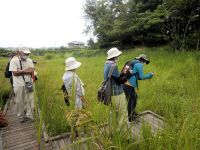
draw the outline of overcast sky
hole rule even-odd
[[[82,7],[85,0],[0,0],[0,47],[17,47],[21,46],[32,47],[42,47],[59,46],[66,45],[66,43],[73,41],[79,41],[86,42],[90,37],[83,34],[85,23],[84,25],[83,12]]]

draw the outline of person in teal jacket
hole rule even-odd
[[[132,62],[132,75],[128,80],[127,82],[123,84],[123,88],[126,96],[126,98],[128,102],[128,108],[127,106],[128,112],[128,116],[129,122],[136,120],[137,114],[135,111],[136,106],[137,102],[137,94],[135,89],[138,89],[138,80],[142,80],[149,79],[153,77],[154,73],[152,72],[145,74],[144,74],[143,70],[144,64],[149,64],[150,61],[149,60],[145,54],[140,54],[138,58],[137,56]]]

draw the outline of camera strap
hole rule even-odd
[[[20,65],[21,71],[22,69],[22,64],[20,59],[19,58]],[[22,73],[22,77],[25,83],[25,79],[23,74]]]

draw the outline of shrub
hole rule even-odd
[[[45,57],[45,59],[49,60],[53,58],[55,56],[51,54],[46,54]]]

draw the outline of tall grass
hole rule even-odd
[[[8,59],[2,58],[0,60],[0,108],[3,108],[3,106],[8,98],[10,93],[11,87],[9,80],[9,78],[5,78],[4,73],[6,66],[8,62]]]
[[[111,140],[113,147],[120,149],[200,149],[200,92],[200,79],[199,60],[200,52],[172,52],[164,48],[137,48],[124,52],[120,57],[118,65],[119,69],[123,66],[124,62],[133,58],[141,53],[147,54],[151,58],[151,63],[145,67],[145,72],[153,71],[155,75],[151,80],[139,81],[139,85],[137,111],[140,112],[149,109],[165,117],[167,125],[164,130],[155,137],[148,133],[148,129],[144,131],[143,139],[139,142],[133,141],[126,142],[120,132],[114,132],[116,133]],[[48,133],[53,136],[63,132],[70,131],[70,128],[66,120],[66,114],[74,108],[65,106],[61,90],[62,80],[61,78],[65,71],[64,60],[67,58],[57,55],[50,60],[38,58],[38,65],[36,66],[39,79],[36,84],[36,87],[39,104],[43,110],[44,119],[48,130]],[[93,120],[98,124],[109,121],[109,107],[99,104],[96,97],[99,86],[103,80],[103,68],[106,58],[105,52],[98,55],[91,54],[83,55],[76,54],[78,60],[82,62],[82,66],[77,71],[77,73],[85,84],[86,98],[89,104],[86,110],[90,112],[92,120]]]

